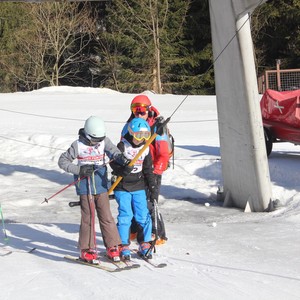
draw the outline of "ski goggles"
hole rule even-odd
[[[148,106],[144,104],[139,103],[135,103],[131,105],[131,110],[134,115],[139,115],[137,114],[144,116],[149,110],[149,106]]]
[[[94,143],[98,143],[102,142],[105,138],[105,136],[103,137],[92,137],[91,135],[87,135],[87,137],[90,141],[90,142]]]
[[[151,132],[149,131],[139,131],[137,132],[131,132],[131,134],[136,140],[141,141],[144,139],[147,140],[149,140],[151,136]]]

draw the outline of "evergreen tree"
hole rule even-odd
[[[30,18],[28,18],[28,11],[26,5],[22,3],[17,4],[13,3],[0,3],[0,92],[6,92],[17,91],[20,89],[19,82],[23,72],[23,68],[26,61],[21,49],[19,49],[15,36],[15,34],[25,26],[30,27]]]
[[[258,73],[262,73],[266,69],[274,69],[276,63],[275,60],[280,58],[281,62],[281,68],[289,69],[300,68],[300,0],[272,0],[256,9],[252,18],[252,30],[254,38],[254,42],[256,51],[256,56],[258,63]]]
[[[181,60],[181,64],[176,65],[173,72],[172,81],[173,91],[182,94],[215,94],[212,47],[211,37],[210,22],[209,7],[208,0],[193,0],[188,12],[187,21],[184,30],[184,37],[182,42],[184,45],[183,50],[180,54]]]
[[[140,92],[147,89],[160,93],[189,94],[214,94],[211,38],[208,0],[116,0],[107,2],[73,3],[68,2],[22,3],[0,2],[0,92],[7,92],[37,88],[54,84],[97,86],[104,86],[124,92]],[[271,0],[257,8],[251,17],[252,35],[254,43],[258,75],[267,69],[274,69],[276,59],[281,59],[281,68],[300,68],[300,0]],[[97,23],[97,33],[95,34],[94,12],[98,12]],[[77,25],[73,24],[74,19],[78,20]]]
[[[175,0],[170,1],[166,0],[162,1],[154,0],[114,0],[108,8],[107,22],[98,37],[102,57],[110,74],[106,74],[105,84],[112,85],[120,91],[137,92],[147,89],[153,90],[158,93],[167,92],[172,92],[172,87],[169,83],[173,66],[181,63],[180,53],[182,49],[183,28],[185,23],[186,14],[189,7],[189,1]]]

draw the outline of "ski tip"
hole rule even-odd
[[[9,252],[1,254],[0,255],[1,256],[5,256],[9,255],[13,253],[14,252],[10,251]]]
[[[132,268],[140,268],[141,265],[139,264],[133,264],[129,266]]]
[[[35,247],[31,249],[27,252],[30,253],[31,253],[37,249],[36,247]]]
[[[167,264],[165,263],[161,263],[157,265],[157,268],[163,268],[167,266]]]
[[[125,268],[117,268],[112,271],[114,272],[121,272],[123,270],[128,270]]]
[[[80,205],[80,201],[71,201],[73,202],[69,202],[69,205],[68,203],[69,207],[81,206]]]

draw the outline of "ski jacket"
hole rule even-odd
[[[95,171],[88,181],[87,177],[82,179],[76,184],[76,189],[77,195],[98,194],[106,192],[108,188],[107,169],[105,162],[105,156],[107,155],[109,159],[116,159],[121,153],[119,149],[114,145],[108,137],[95,145],[91,145],[88,139],[85,137],[84,130],[80,128],[79,133],[79,138],[71,144],[70,148],[66,152],[62,153],[58,161],[59,167],[65,171],[74,174],[74,180],[77,181],[79,177],[80,167],[87,164],[94,165]],[[76,165],[73,160],[78,160]]]
[[[158,135],[153,142],[149,147],[152,158],[154,170],[154,174],[161,175],[168,168],[170,155],[169,154],[169,145],[167,133],[162,134],[164,135]],[[159,112],[155,107],[151,106],[148,115],[147,121],[151,128],[152,134],[156,132],[156,121],[160,116]],[[124,126],[121,135],[123,138],[128,131],[128,123],[136,116],[132,113],[126,124]]]
[[[155,177],[153,173],[153,169],[152,158],[148,147],[134,164],[134,168],[132,172],[128,175],[122,179],[115,189],[117,191],[124,191],[131,192],[140,190],[144,190],[148,188],[150,192],[149,199],[157,199],[158,195],[158,190],[156,184]],[[132,160],[141,149],[144,145],[144,144],[137,146],[132,143],[132,138],[128,132],[120,141],[117,146],[121,151],[126,158]],[[119,165],[118,165],[113,161],[109,164],[113,170],[113,174],[118,176],[122,176],[122,171]]]

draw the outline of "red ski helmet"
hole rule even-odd
[[[131,103],[131,105],[136,104],[142,104],[140,105],[149,107],[152,105],[150,99],[149,100],[148,96],[144,95],[138,95],[134,97]]]

